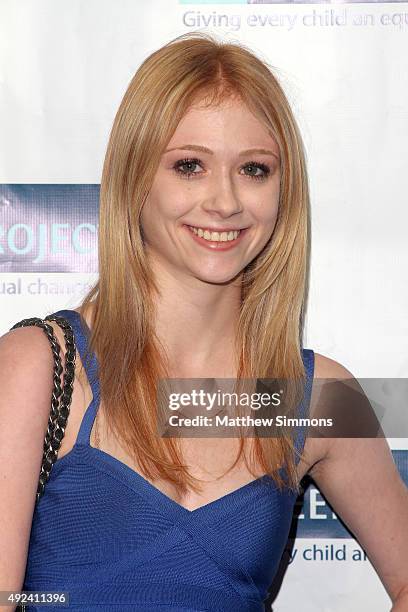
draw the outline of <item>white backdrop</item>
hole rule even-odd
[[[15,210],[7,185],[33,186],[33,202],[41,192],[39,185],[98,185],[106,146],[114,115],[131,77],[148,54],[180,33],[198,29],[212,31],[229,40],[241,40],[274,66],[293,107],[305,141],[310,179],[312,207],[312,245],[311,284],[304,345],[341,362],[357,377],[408,377],[408,286],[406,280],[408,257],[407,245],[408,79],[408,3],[287,3],[203,2],[164,0],[0,0],[1,89],[0,183],[4,185],[0,201],[0,333],[4,333],[18,320],[76,306],[86,288],[96,277],[96,270],[85,266],[69,270],[35,268],[26,252],[22,266],[15,265],[22,250],[16,249],[10,210]],[[351,558],[359,546],[352,538],[330,537],[330,526],[325,537],[313,538],[298,535],[295,544],[296,556],[290,564],[273,607],[274,612],[354,612],[384,612],[390,610],[390,601],[368,560]],[[301,553],[315,544],[322,549],[331,544],[337,549],[346,547],[346,560],[307,560]],[[311,494],[308,515],[298,519],[310,523],[328,520],[330,512],[316,490]],[[407,462],[408,439],[388,440],[404,466]],[[32,294],[26,288],[39,277],[52,289]],[[20,207],[21,215],[34,214],[23,200]],[[38,224],[33,224],[34,237],[38,241]],[[11,289],[20,278],[20,291]]]

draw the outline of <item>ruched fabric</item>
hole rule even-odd
[[[94,353],[89,361],[84,361],[90,331],[80,314],[72,310],[60,310],[54,314],[66,317],[73,327],[78,350],[91,386],[93,398],[85,413],[73,449],[54,463],[43,495],[34,511],[23,590],[69,593],[69,606],[27,606],[28,610],[103,612],[134,610],[138,612],[201,612],[206,611],[263,612],[268,590],[277,571],[289,534],[296,494],[289,490],[279,491],[271,477],[263,476],[193,511],[188,510],[163,493],[141,475],[111,455],[90,445],[90,435],[99,404],[98,362]],[[302,354],[307,376],[305,395],[299,411],[306,416],[310,400],[314,368],[314,351],[304,348]],[[305,440],[305,428],[301,427],[296,436],[296,447],[301,451]]]

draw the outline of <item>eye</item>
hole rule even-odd
[[[199,172],[195,172],[194,169],[198,166],[202,166],[202,162],[197,158],[184,158],[175,162],[172,169],[182,178],[189,179],[195,175],[202,174]],[[260,162],[250,161],[240,168],[242,169],[249,169],[250,173],[245,175],[255,180],[266,180],[268,177],[271,171],[270,167]]]
[[[250,169],[251,173],[246,175],[256,180],[263,180],[267,179],[270,172],[270,168],[266,165],[262,163],[251,161],[244,165],[241,169]],[[261,174],[253,174],[252,172],[257,170],[261,170]]]
[[[196,165],[201,165],[201,161],[196,158],[187,158],[176,161],[173,168],[177,174],[178,174],[183,178],[189,178],[193,175],[198,173],[192,170]],[[185,167],[186,171],[183,169]]]

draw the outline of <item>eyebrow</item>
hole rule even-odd
[[[189,150],[203,152],[212,155],[215,153],[212,150],[204,146],[191,144],[186,144],[181,146],[172,148],[166,150],[165,153],[175,150]],[[240,152],[238,156],[242,156],[250,154],[260,154],[271,155],[279,159],[279,157],[276,153],[269,149],[261,148],[251,148]]]

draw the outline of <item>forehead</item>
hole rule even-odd
[[[215,105],[205,105],[200,101],[191,106],[179,123],[169,143],[169,147],[181,146],[185,143],[203,144],[211,148],[216,148],[216,143],[225,142],[244,148],[257,147],[271,148],[279,153],[278,146],[270,131],[248,108],[240,99],[229,99]]]

